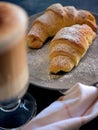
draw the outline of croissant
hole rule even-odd
[[[93,42],[96,36],[96,33],[86,24],[81,25],[77,24],[69,27],[65,27],[63,28],[59,31],[57,33],[53,39],[50,43],[50,51],[49,55],[50,59],[50,68],[49,68],[51,73],[58,73],[60,71],[68,72],[72,70],[75,66],[77,66],[80,60],[85,54],[87,51],[89,47]]]
[[[63,7],[60,3],[55,3],[57,4],[54,4],[48,7],[42,15],[35,19],[29,32],[27,38],[27,42],[29,47],[34,48],[41,48],[48,37],[53,37],[61,28],[69,26],[76,24],[84,24],[84,23],[88,25],[89,25],[95,32],[97,28],[96,23],[95,17],[89,12],[85,10],[77,10],[75,7],[71,6],[67,6]]]

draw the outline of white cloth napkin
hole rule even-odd
[[[81,126],[87,123],[93,119],[98,116],[98,88],[97,88],[93,86],[89,86],[79,83],[78,83],[74,85],[74,86],[64,93],[65,95],[61,97],[56,101],[54,102],[49,106],[41,112],[27,124],[21,129],[23,130],[79,130],[80,126]]]

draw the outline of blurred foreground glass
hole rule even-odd
[[[36,103],[32,96],[28,94],[26,95],[24,95],[27,90],[29,83],[29,74],[27,60],[26,41],[26,32],[28,24],[28,18],[26,12],[21,8],[16,5],[9,3],[4,2],[0,2],[0,127],[9,128],[19,127],[25,123],[33,117],[31,116],[34,116],[36,112]]]

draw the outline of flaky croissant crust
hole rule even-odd
[[[59,31],[57,33],[53,39],[50,43],[50,72],[53,73],[58,73],[60,71],[68,72],[72,70],[75,66],[77,66],[82,57],[83,57],[92,43],[96,36],[96,33],[87,25],[85,24],[81,25],[77,24],[69,27],[65,27],[63,28]]]
[[[83,10],[77,10],[75,7],[71,6],[63,6],[59,3],[55,3],[57,4],[54,4],[48,7],[43,14],[36,19],[34,21],[32,25],[32,27],[29,32],[27,37],[28,45],[29,47],[34,48],[38,48],[42,47],[44,42],[45,42],[48,37],[51,37],[55,35],[61,28],[74,25],[75,24],[85,24],[89,25],[95,32],[97,29],[97,27],[95,18],[89,11]]]

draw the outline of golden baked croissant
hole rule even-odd
[[[71,6],[67,6],[63,7],[60,3],[55,3],[57,4],[54,4],[47,8],[45,12],[40,16],[36,19],[34,21],[32,25],[32,27],[29,32],[27,37],[28,45],[29,47],[34,48],[38,48],[42,47],[43,43],[45,42],[48,37],[51,37],[55,35],[61,28],[69,26],[76,24],[84,24],[84,23],[89,25],[94,31],[97,29],[95,17],[89,12],[84,10],[77,10],[75,7]]]
[[[77,24],[69,27],[65,27],[63,28],[59,31],[57,33],[53,39],[50,43],[50,55],[49,53],[50,59],[50,72],[52,73],[56,73],[60,71],[68,72],[72,70],[74,66],[77,66],[80,60],[84,55],[87,51],[89,47],[92,43],[92,42],[95,38],[96,37],[96,33],[86,24],[81,25]]]

